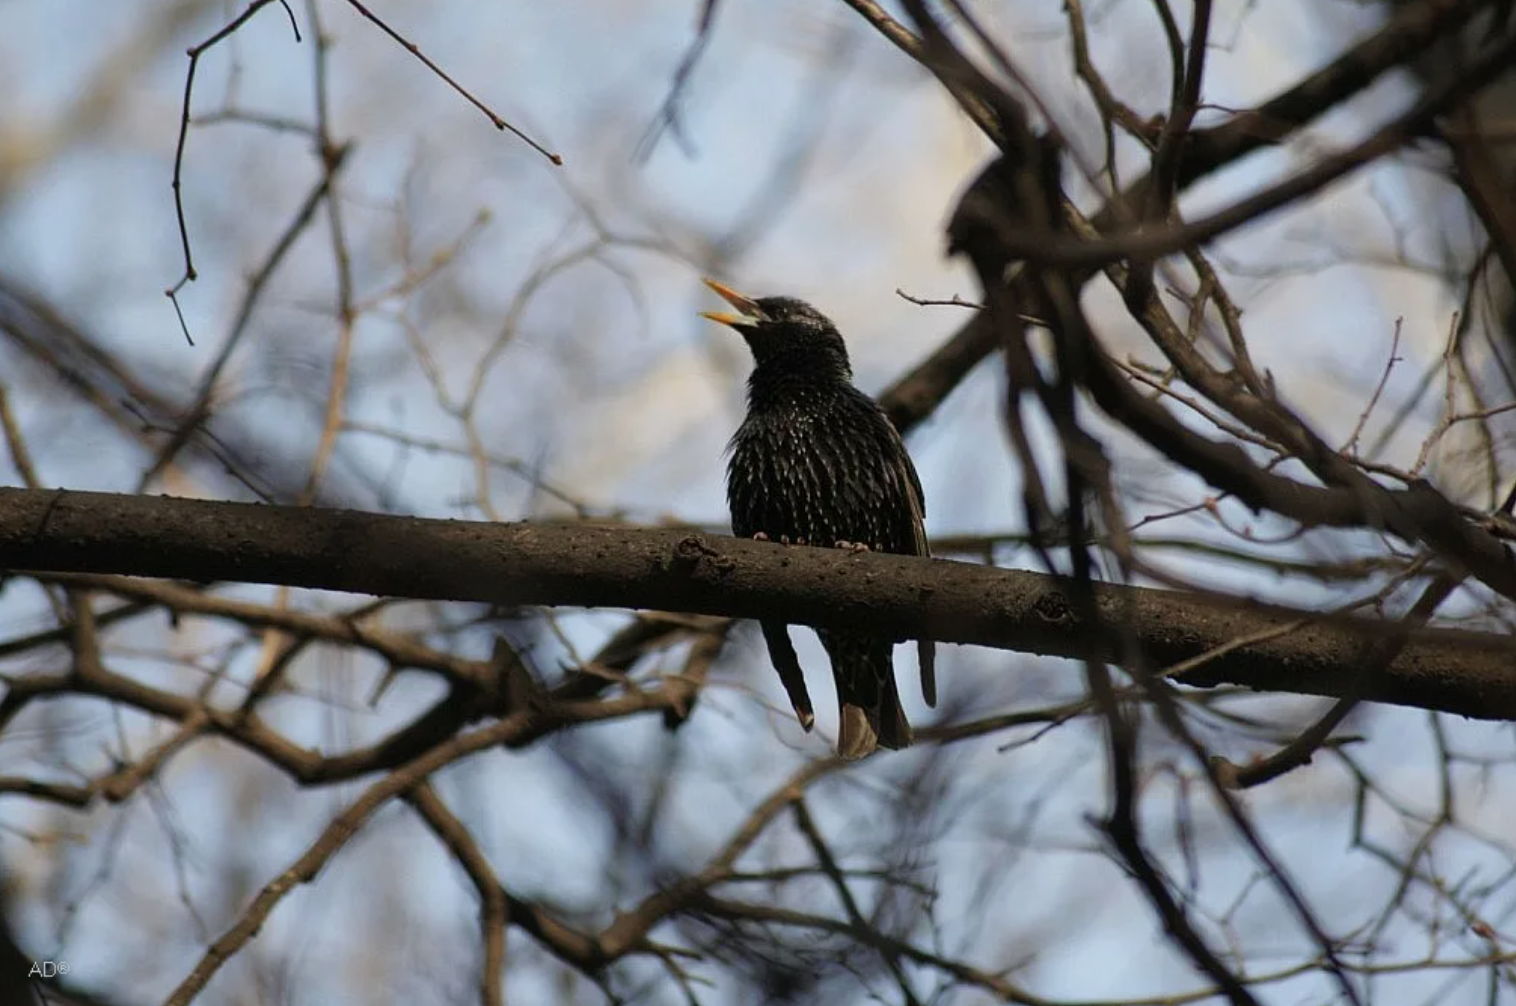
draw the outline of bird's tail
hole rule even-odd
[[[851,759],[864,757],[880,746],[893,749],[903,748],[911,743],[911,731],[900,704],[891,657],[894,643],[872,637],[838,633],[823,633],[822,641],[831,659],[839,703],[838,755]]]

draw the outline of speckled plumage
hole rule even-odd
[[[711,315],[739,330],[753,352],[755,368],[748,382],[748,413],[731,442],[727,487],[734,534],[829,547],[845,542],[892,553],[926,555],[921,485],[900,437],[878,405],[853,386],[845,345],[833,324],[808,304],[787,298],[746,299],[715,283],[711,286],[750,315]],[[894,638],[821,630],[820,637],[831,661],[840,704],[839,753],[851,758],[866,755],[880,745],[897,749],[910,743],[911,733],[901,708],[891,660]],[[784,624],[763,624],[770,654],[803,724],[810,726],[810,702]],[[923,692],[934,703],[931,642],[920,643]]]

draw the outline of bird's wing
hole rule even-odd
[[[899,433],[886,417],[886,422],[895,447],[893,454],[901,471],[897,472],[897,480],[904,486],[915,556],[930,557],[930,550],[924,527],[924,493],[915,467]],[[935,707],[937,698],[935,671],[935,642],[928,639],[919,639],[917,643],[919,669],[923,699],[929,707]]]

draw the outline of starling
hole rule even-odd
[[[748,413],[731,441],[727,493],[734,534],[786,543],[871,550],[922,556],[929,554],[923,526],[924,503],[919,479],[900,436],[876,402],[853,386],[845,343],[833,324],[810,305],[788,297],[749,298],[715,281],[704,281],[739,313],[704,313],[705,317],[734,328],[746,340],[756,363],[748,382]],[[865,756],[880,746],[900,748],[910,744],[911,732],[900,706],[891,658],[896,639],[869,633],[817,630],[832,664],[839,704],[838,754],[849,759]],[[815,718],[785,623],[761,621],[767,649],[802,725],[809,730]],[[931,640],[918,642],[923,698],[935,705],[934,650]]]

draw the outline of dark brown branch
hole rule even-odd
[[[1483,0],[1427,0],[1399,8],[1390,22],[1379,31],[1341,53],[1334,61],[1256,108],[1241,113],[1217,127],[1192,133],[1182,145],[1177,184],[1179,189],[1261,147],[1278,143],[1335,105],[1364,89],[1383,73],[1423,50],[1429,39],[1457,28],[1481,9]],[[892,420],[902,429],[920,420],[996,345],[996,332],[987,319],[979,316],[969,321],[940,350],[892,388],[881,400]],[[923,63],[920,38],[869,0],[845,0],[887,38],[911,58]],[[1123,199],[1138,203],[1152,181],[1144,177],[1129,189]],[[1107,226],[1115,220],[1111,207],[1094,218],[1098,226]],[[981,110],[980,124],[991,130],[989,112]]]
[[[0,489],[0,566],[225,581],[263,582],[377,594],[501,603],[648,608],[876,630],[1069,658],[1115,660],[1118,642],[1075,617],[1066,580],[1056,577],[947,561],[785,546],[670,530],[574,525],[500,524],[419,519],[329,509],[284,507],[66,491]],[[1196,686],[1235,683],[1255,688],[1339,697],[1355,686],[1364,638],[1384,632],[1384,625],[1181,592],[1096,585],[1103,624],[1127,624],[1155,666],[1193,660],[1180,679]],[[1503,635],[1426,629],[1413,634],[1404,652],[1364,691],[1364,698],[1495,719],[1516,719],[1516,647]],[[188,709],[177,705],[159,712],[182,720]]]
[[[1248,788],[1263,784],[1287,772],[1310,763],[1313,753],[1326,744],[1331,733],[1358,705],[1358,697],[1350,692],[1338,700],[1331,709],[1294,740],[1269,756],[1240,767],[1219,756],[1213,756],[1212,767],[1223,781],[1238,788]],[[1435,576],[1409,612],[1380,638],[1366,641],[1362,665],[1362,679],[1368,680],[1405,645],[1408,630],[1425,625],[1437,608],[1457,588],[1457,580],[1445,575]]]
[[[548,149],[523,131],[504,119],[478,98],[460,84],[421,51],[418,45],[410,41],[373,13],[360,0],[346,0],[358,13],[375,25],[424,64],[427,68],[488,118],[491,123],[497,130],[510,132],[557,167],[564,162],[560,155]]]
[[[1487,5],[1487,0],[1425,0],[1397,5],[1391,19],[1379,30],[1343,52],[1329,64],[1258,107],[1242,112],[1216,127],[1195,132],[1187,139],[1178,177],[1181,188],[1210,171],[1262,147],[1280,142],[1294,131],[1366,88],[1383,73],[1427,51],[1432,40],[1461,26]]]
[[[1417,480],[1401,490],[1382,486],[1331,449],[1302,422],[1288,418],[1273,405],[1248,395],[1240,384],[1235,392],[1195,385],[1240,417],[1248,405],[1248,423],[1273,438],[1286,439],[1324,486],[1311,485],[1260,466],[1234,443],[1209,439],[1179,421],[1158,402],[1140,393],[1111,361],[1062,274],[1048,272],[1042,280],[1063,336],[1059,344],[1078,354],[1074,371],[1100,408],[1172,461],[1257,510],[1269,510],[1308,526],[1358,527],[1388,530],[1408,541],[1423,542],[1503,595],[1516,598],[1516,564],[1505,544],[1426,482]],[[994,319],[1010,341],[1022,324],[1014,304],[997,302],[1005,288],[994,281],[1017,256],[1019,208],[1028,202],[1017,198],[1017,189],[1053,185],[1020,167],[1010,158],[1002,158],[987,169],[964,196],[949,228],[954,248],[970,256],[991,300],[985,316]],[[1150,290],[1145,301],[1160,308],[1156,314],[1140,316],[1162,348],[1171,352],[1184,344],[1183,338],[1159,339],[1165,313]]]
[[[880,403],[897,429],[904,433],[926,418],[963,379],[967,373],[994,349],[998,335],[992,320],[982,313],[977,313],[929,357],[903,376],[880,396]]]
[[[1516,58],[1516,35],[1490,48],[1447,83],[1428,91],[1418,102],[1367,139],[1325,157],[1312,166],[1198,220],[1156,229],[1129,230],[1091,241],[1027,229],[1005,236],[1004,243],[1011,256],[1049,265],[1091,267],[1125,258],[1152,259],[1213,239],[1309,195],[1427,133],[1436,117],[1477,91],[1507,69]]]
[[[186,75],[179,130],[176,146],[171,187],[174,195],[176,214],[185,266],[183,275],[165,293],[174,303],[177,311],[176,294],[186,283],[197,279],[197,271],[194,265],[182,197],[182,173],[185,150],[190,122],[190,107],[196,70],[202,55],[234,33],[254,15],[274,0],[252,0],[242,13],[209,37],[188,49],[189,66]],[[278,0],[289,16],[296,42],[300,42],[300,32],[292,14],[284,0]]]

